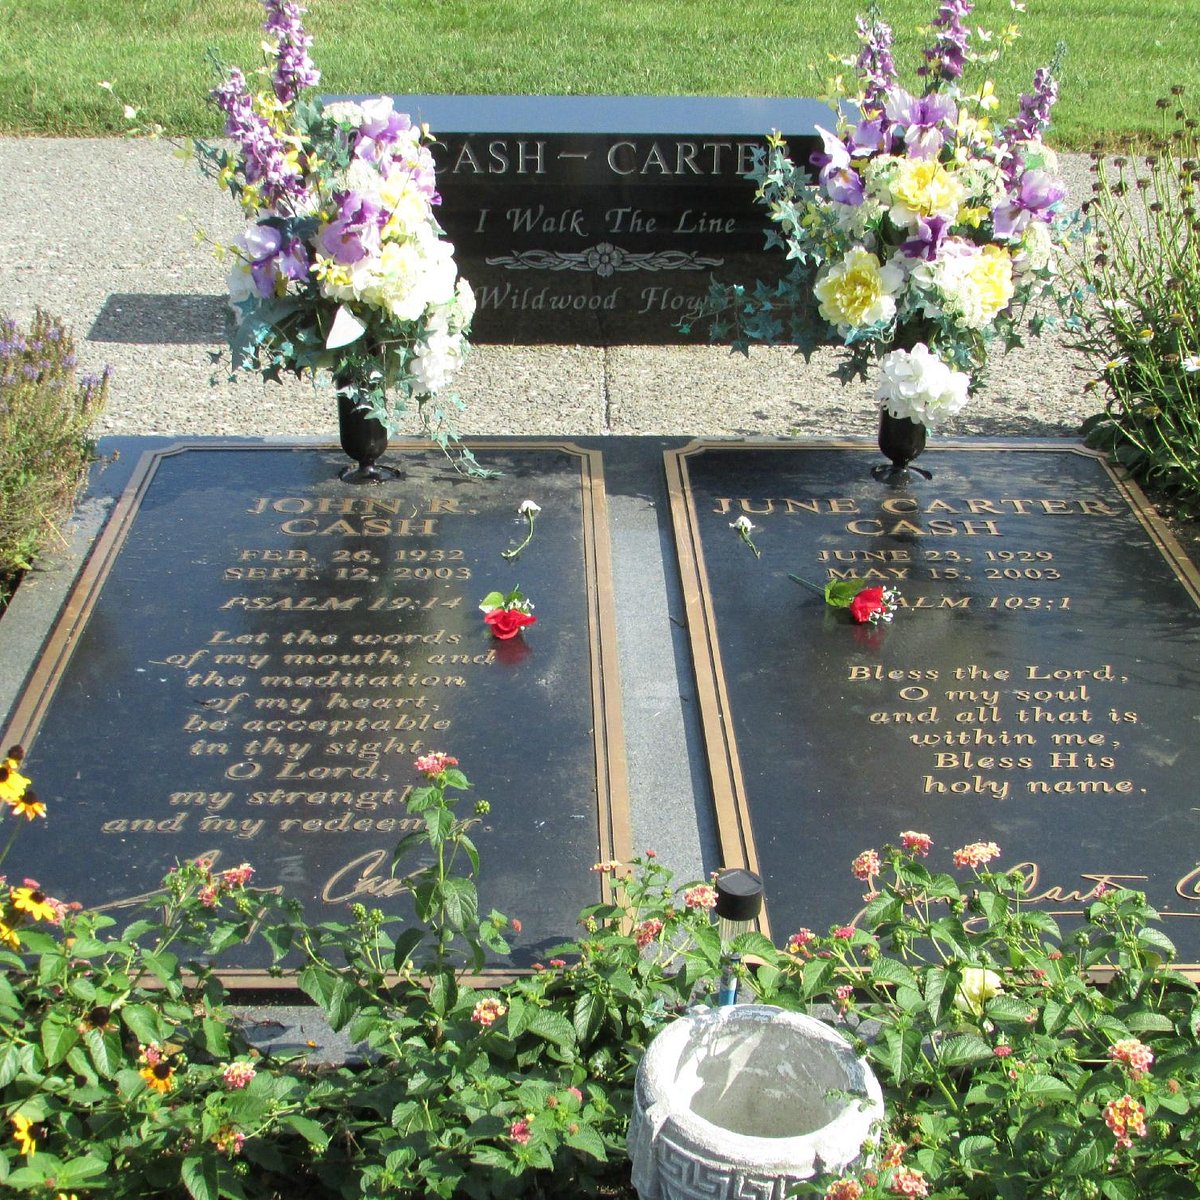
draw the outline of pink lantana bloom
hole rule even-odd
[[[529,1122],[524,1119],[519,1119],[511,1123],[508,1133],[511,1139],[518,1144],[523,1145],[527,1144],[530,1140],[531,1136],[531,1128]]]
[[[1119,1040],[1109,1049],[1109,1056],[1112,1062],[1123,1064],[1129,1069],[1130,1076],[1134,1079],[1139,1079],[1147,1073],[1155,1060],[1152,1050],[1137,1038]]]
[[[432,752],[419,758],[414,762],[413,766],[416,771],[431,779],[435,778],[451,766],[457,766],[459,762],[456,758],[443,752]]]
[[[954,864],[958,867],[978,867],[987,863],[1000,855],[1001,851],[997,844],[993,842],[975,842],[955,851],[953,855]]]
[[[489,1027],[507,1012],[507,1008],[498,998],[486,997],[476,1003],[472,1012],[471,1021],[483,1027]]]
[[[717,894],[715,888],[707,884],[699,884],[684,891],[684,902],[687,908],[708,910],[715,907],[717,900]]]
[[[878,853],[873,848],[862,852],[852,861],[851,870],[855,877],[861,881],[867,881],[880,872],[881,862]]]
[[[889,1185],[889,1191],[896,1195],[912,1197],[926,1197],[929,1193],[928,1184],[922,1172],[914,1168],[901,1166],[894,1169]]]
[[[644,949],[654,941],[663,928],[663,922],[657,918],[651,918],[640,924],[635,932],[635,943],[639,949]]]
[[[905,831],[900,834],[902,848],[917,856],[923,857],[927,856],[932,846],[932,839],[929,835],[913,831]]]
[[[233,1062],[226,1067],[222,1074],[223,1083],[231,1090],[239,1090],[245,1087],[256,1075],[256,1070],[252,1064],[244,1062]]]

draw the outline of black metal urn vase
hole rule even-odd
[[[400,473],[394,468],[378,465],[377,461],[387,449],[388,435],[385,426],[359,405],[357,395],[340,390],[337,394],[340,448],[358,465],[345,467],[339,474],[340,480],[355,484],[379,483],[398,477]]]
[[[878,438],[879,449],[890,464],[881,464],[874,469],[873,474],[878,479],[902,481],[908,478],[910,470],[930,479],[930,473],[911,465],[926,447],[927,430],[925,425],[907,418],[892,416],[885,407],[881,411]]]

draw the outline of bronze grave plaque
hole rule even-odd
[[[411,767],[416,756],[439,750],[454,754],[476,787],[462,805],[486,798],[491,810],[474,834],[482,856],[481,904],[522,920],[513,961],[526,966],[574,931],[578,910],[602,896],[593,862],[628,854],[628,810],[615,655],[602,455],[563,443],[491,443],[478,457],[501,475],[484,480],[458,475],[435,446],[394,443],[389,456],[404,478],[378,487],[354,487],[336,478],[345,458],[332,449],[207,443],[147,454],[122,498],[49,639],[5,736],[28,746],[27,771],[49,808],[48,821],[23,832],[19,868],[61,899],[114,910],[154,890],[175,861],[205,855],[224,866],[252,863],[256,886],[281,888],[303,901],[309,920],[344,919],[353,901],[392,910],[403,901],[389,867],[392,848],[413,825],[403,797],[423,780]],[[510,641],[494,640],[477,606],[486,594],[518,587],[535,602],[538,623]],[[541,505],[534,540],[515,562],[501,556],[524,535],[517,509],[525,498]],[[230,981],[257,982],[270,958],[260,955],[231,963]]]
[[[1135,489],[1093,455],[1069,444],[945,443],[920,459],[933,476],[890,485],[871,476],[879,454],[860,444],[696,444],[665,455],[724,862],[763,871],[771,930],[777,941],[804,926],[821,931],[851,921],[862,907],[864,886],[848,870],[855,855],[913,830],[931,835],[947,869],[951,850],[982,839],[999,843],[1004,866],[1023,865],[1031,897],[1056,914],[1077,913],[1097,884],[1147,891],[1187,964],[1200,964],[1200,814],[1194,795],[1200,760],[1200,586],[1194,569]],[[855,625],[789,574],[821,587],[833,578],[862,579],[897,590],[900,600],[893,624]],[[753,522],[756,559],[731,526],[742,515]]]

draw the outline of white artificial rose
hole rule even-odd
[[[969,391],[969,376],[947,366],[923,344],[919,343],[911,351],[897,350],[885,355],[881,364],[882,380],[877,391],[877,398],[892,416],[911,420],[935,429],[945,418],[958,414],[967,402]]]
[[[954,997],[954,1004],[959,1010],[975,1016],[982,1016],[986,1000],[1000,994],[1003,990],[1000,977],[993,970],[976,967],[964,967],[962,974],[962,981]]]

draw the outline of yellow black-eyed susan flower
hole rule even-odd
[[[158,1061],[141,1069],[139,1073],[149,1087],[163,1094],[167,1093],[173,1086],[174,1068],[167,1060],[160,1058]]]
[[[37,1145],[34,1122],[20,1112],[11,1117],[11,1122],[14,1128],[13,1137],[18,1143],[20,1154],[30,1157],[35,1151]]]
[[[9,802],[15,815],[23,816],[31,821],[39,817],[45,818],[46,812],[46,806],[32,789],[26,789],[24,794]]]
[[[35,883],[27,880],[27,886],[13,888],[10,894],[10,902],[14,909],[27,915],[33,919],[54,922],[58,919],[58,912],[54,905]]]

